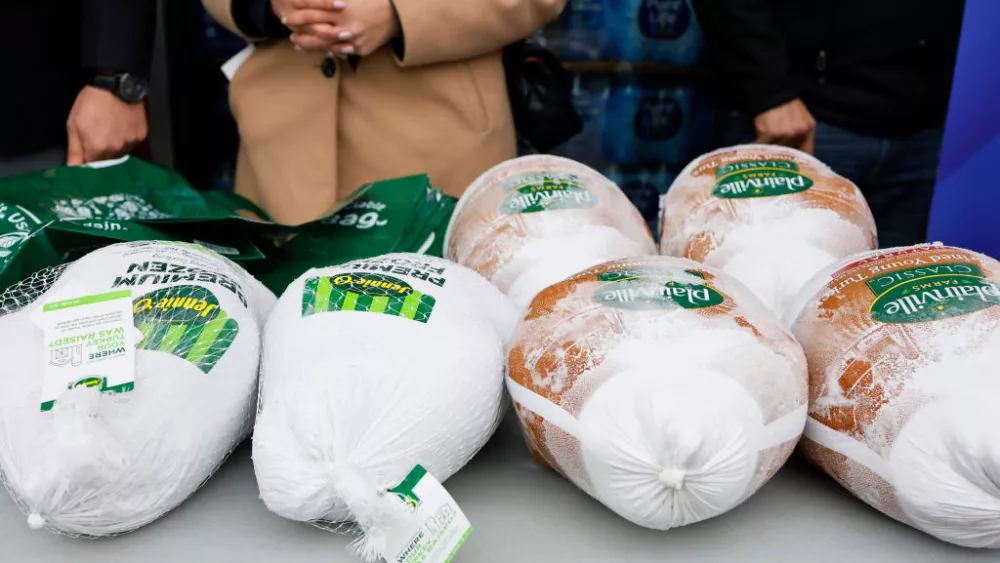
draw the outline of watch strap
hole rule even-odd
[[[90,80],[90,85],[101,89],[109,91],[117,95],[118,91],[119,79],[117,75],[110,75],[95,73]]]

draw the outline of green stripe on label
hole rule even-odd
[[[354,310],[363,312],[370,311],[371,304],[373,299],[371,295],[359,294],[356,300],[356,304]]]
[[[329,310],[330,306],[330,297],[333,286],[329,277],[324,277],[319,279],[316,290],[314,309],[317,312],[325,312]]]
[[[463,545],[468,538],[472,531],[472,527],[469,527],[458,542],[454,548],[448,556],[443,563],[450,563],[454,558],[459,550]]]
[[[410,319],[414,319],[417,313],[418,307],[423,296],[423,294],[417,291],[413,291],[403,302],[400,312],[400,316]]]
[[[66,300],[43,305],[43,312],[49,312],[110,301],[118,299],[131,298],[131,290],[123,290],[121,291],[111,292]]]
[[[228,318],[225,314],[220,314],[205,326],[191,350],[188,354],[185,359],[194,364],[200,365],[205,356],[209,351],[212,345],[220,336],[226,327]]]
[[[172,325],[168,327],[164,338],[159,347],[159,350],[168,353],[172,353],[189,327],[186,325],[182,324],[180,325]]]
[[[344,299],[343,303],[340,309],[346,311],[351,311],[355,310],[356,305],[359,294],[352,292],[345,292]]]
[[[372,298],[372,302],[368,310],[374,313],[383,313],[386,309],[389,302],[389,296],[378,296]]]
[[[145,346],[154,332],[157,327],[157,325],[150,323],[142,323],[138,328],[143,336],[142,340],[136,346]]]

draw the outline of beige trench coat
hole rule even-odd
[[[334,209],[336,202],[367,182],[427,172],[434,186],[458,197],[481,172],[516,155],[516,144],[501,58],[502,47],[529,35],[559,14],[567,0],[395,0],[405,40],[405,58],[399,61],[388,46],[361,60],[356,70],[338,59],[335,75],[328,78],[320,69],[325,56],[296,52],[289,40],[262,42],[236,72],[230,84],[230,102],[241,136],[236,178],[236,191],[259,205],[278,222],[296,224],[319,218]],[[240,34],[230,11],[231,0],[202,0],[209,13],[225,27]]]

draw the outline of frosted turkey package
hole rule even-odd
[[[803,350],[753,294],[733,278],[688,260],[668,257],[644,257],[610,262],[581,272],[540,292],[518,327],[510,351],[507,383],[529,447],[534,457],[628,520],[645,527],[664,530],[712,518],[738,505],[768,481],[790,456],[806,420],[807,373]]]
[[[106,247],[65,266],[40,272],[4,293],[0,326],[0,351],[18,367],[3,371],[0,398],[0,468],[4,483],[31,526],[73,536],[101,537],[132,531],[164,515],[199,488],[251,429],[256,397],[261,327],[276,298],[236,264],[200,247],[181,243],[135,242]],[[113,321],[119,323],[114,330],[106,329],[114,300],[124,300]],[[65,373],[83,374],[83,378],[54,379]],[[60,319],[58,326],[46,323],[50,317]]]
[[[388,532],[404,517],[384,493],[419,465],[441,482],[463,467],[493,434],[502,413],[504,351],[516,322],[516,310],[506,297],[475,272],[446,260],[414,254],[391,254],[310,271],[292,283],[281,297],[265,329],[260,405],[253,441],[253,460],[261,497],[270,510],[283,517],[339,531],[363,530],[358,552],[369,559],[385,554]]]
[[[738,279],[754,291],[777,316],[782,316],[794,297],[809,279],[828,265],[853,254],[874,249],[877,245],[875,223],[864,197],[856,186],[810,155],[794,149],[768,145],[743,145],[715,151],[697,158],[684,169],[661,200],[660,227],[660,250],[662,254],[689,258],[720,269]]]
[[[801,293],[799,313],[788,317],[808,357],[810,373],[810,411],[802,447],[807,456],[853,494],[881,512],[948,542],[970,547],[1000,548],[1000,411],[996,408],[1000,392],[1000,262],[974,252],[940,245],[926,245],[867,253],[844,260],[815,277]]]
[[[451,219],[445,242],[446,253],[449,258],[476,271],[495,285],[523,310],[537,293],[549,285],[585,268],[618,258],[656,254],[656,248],[650,232],[641,215],[617,186],[595,170],[572,160],[548,155],[534,155],[511,160],[496,166],[479,177],[462,196]]]

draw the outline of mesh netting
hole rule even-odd
[[[252,429],[260,348],[259,325],[269,312],[275,298],[234,263],[200,249],[179,245],[135,243],[104,248],[73,263],[37,272],[0,295],[0,352],[23,359],[17,369],[2,374],[5,391],[0,397],[0,479],[31,526],[78,538],[108,537],[130,532],[165,515],[204,484]],[[23,310],[50,291],[60,279],[94,293],[130,290],[135,352],[134,376],[124,385],[101,358],[116,353],[121,345],[102,340],[111,337],[102,325],[81,323],[83,337],[70,344],[82,348],[74,357],[94,374],[55,393],[50,409],[45,409],[43,382],[52,382],[41,356],[47,341]]]
[[[62,265],[42,269],[17,284],[6,289],[0,296],[0,317],[15,313],[32,303],[51,288],[55,284],[65,271],[68,265]]]

